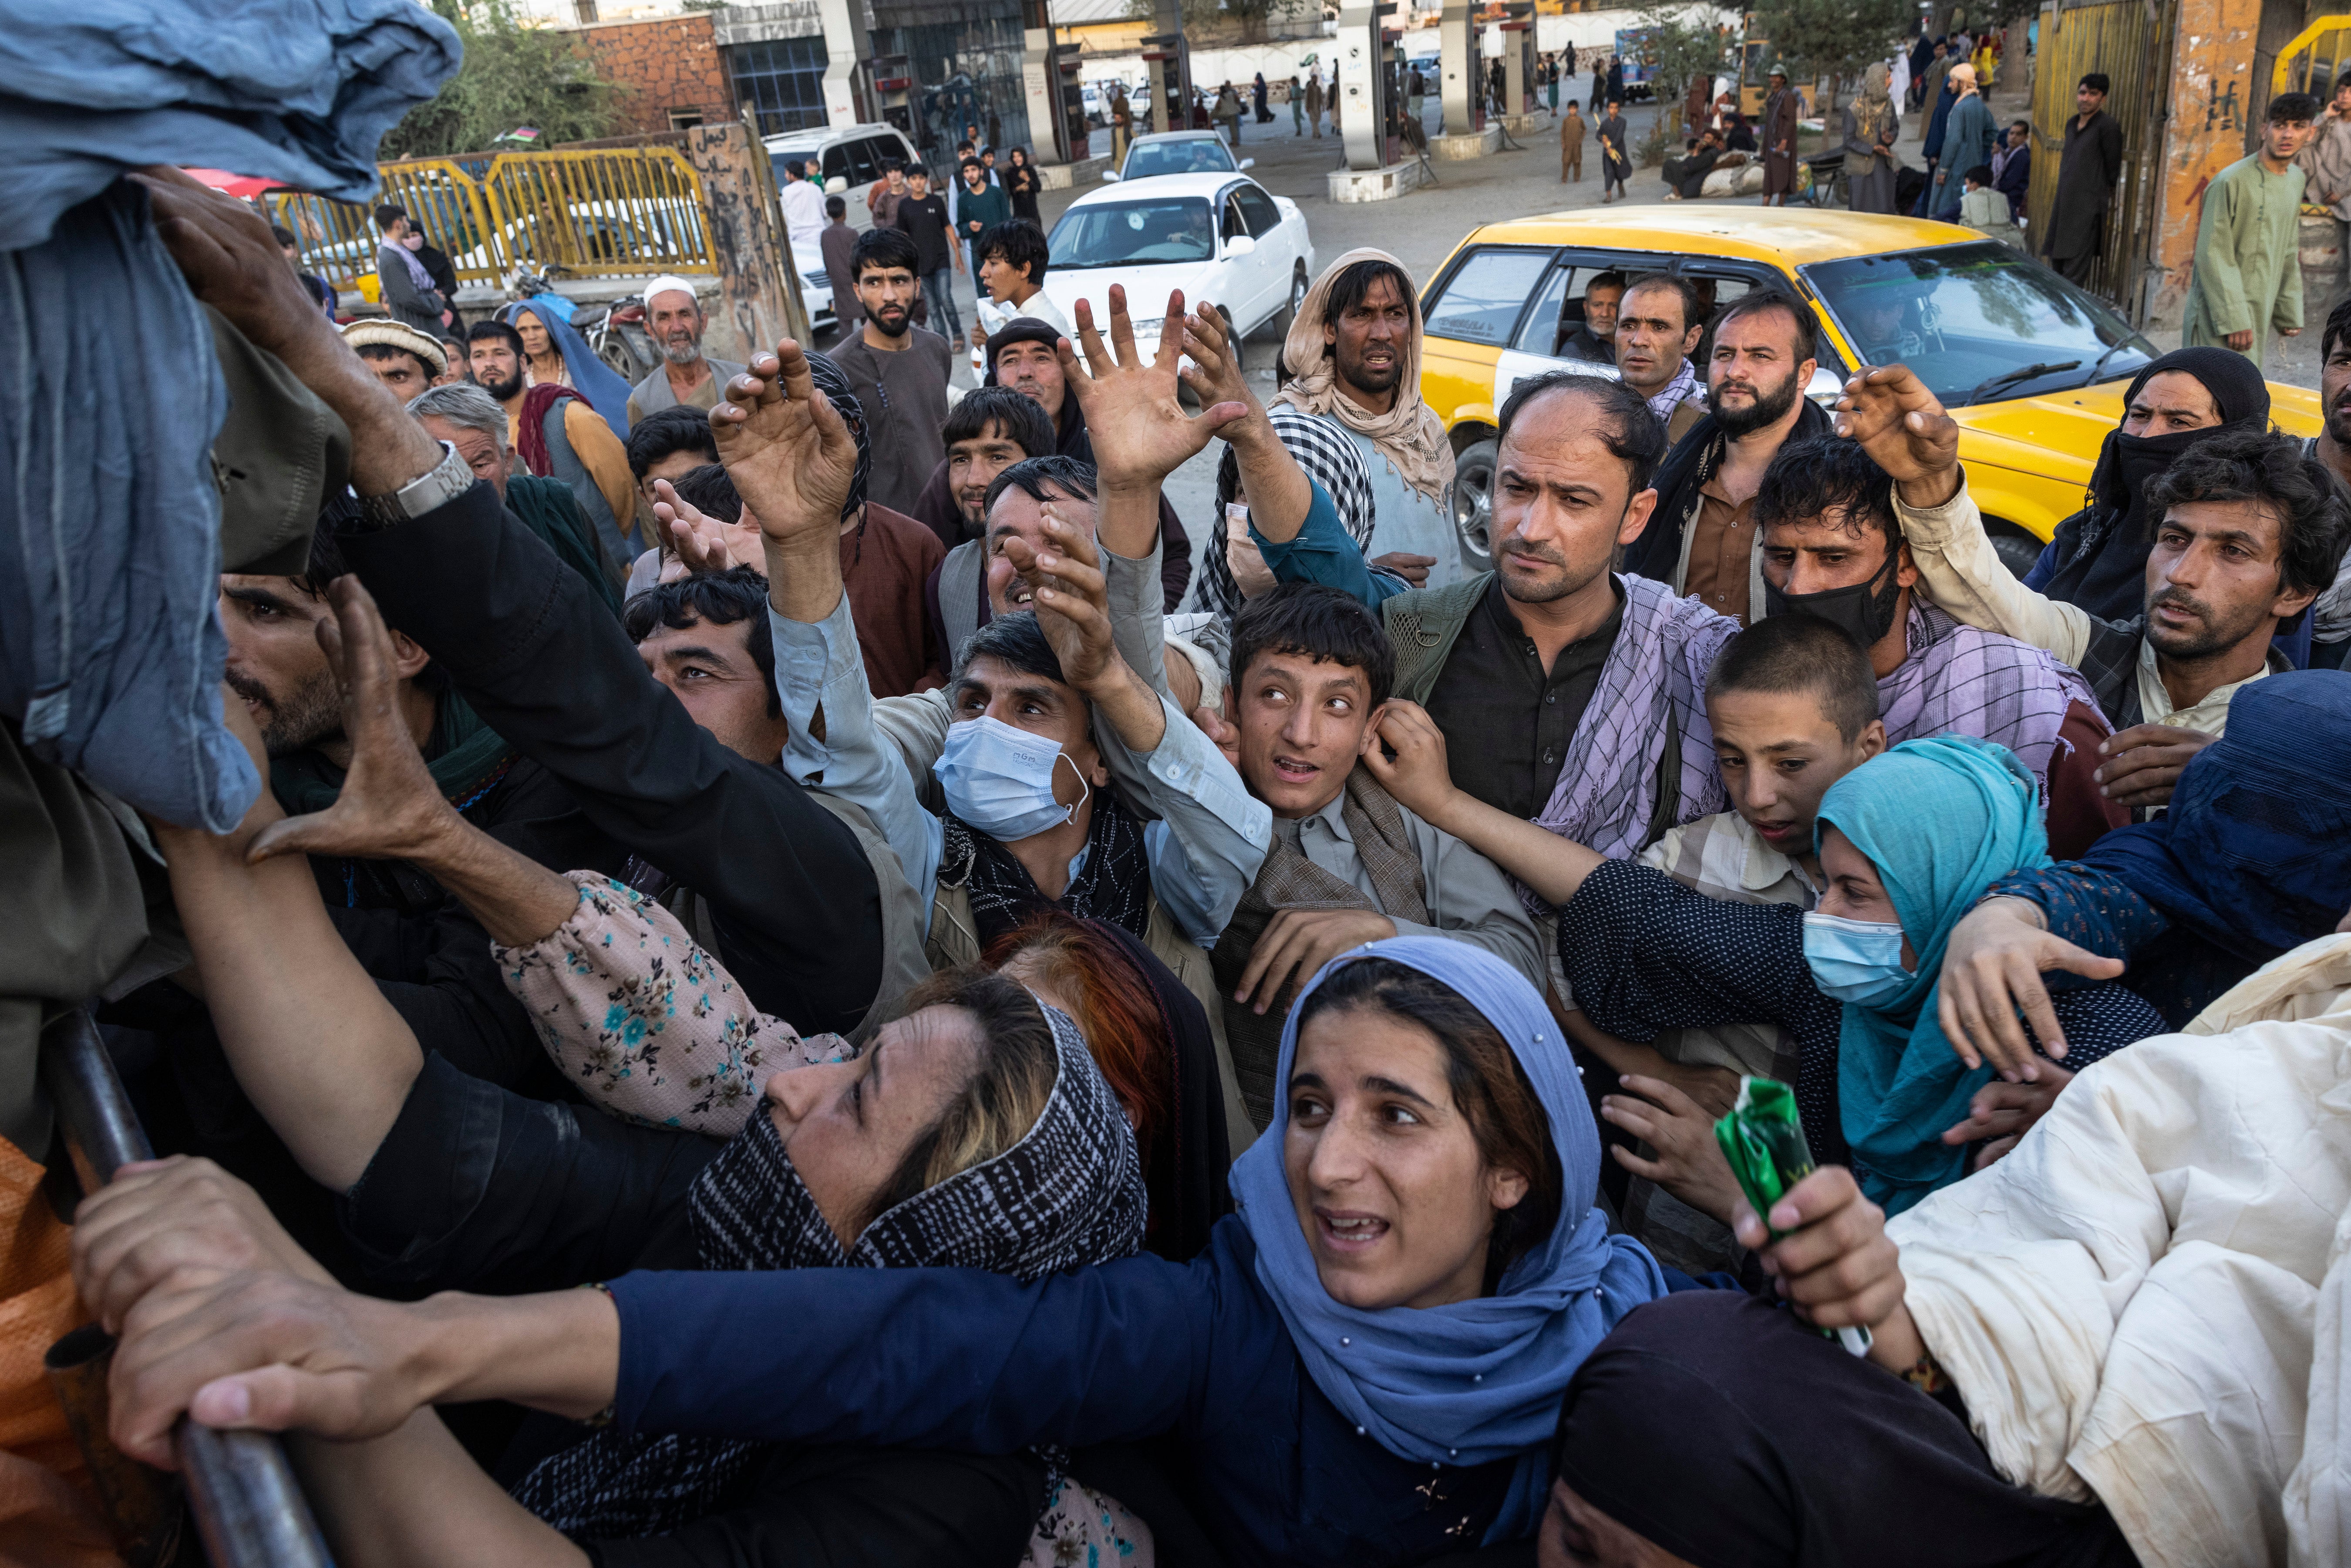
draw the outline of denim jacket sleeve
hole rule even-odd
[[[1285,544],[1268,540],[1251,523],[1250,537],[1278,580],[1318,583],[1341,589],[1374,610],[1407,586],[1403,580],[1373,569],[1363,550],[1349,535],[1328,492],[1320,482],[1310,479],[1311,499],[1308,515],[1296,536]]]

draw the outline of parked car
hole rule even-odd
[[[917,152],[897,127],[882,122],[812,128],[782,133],[762,139],[772,162],[817,160],[825,192],[843,196],[847,208],[846,220],[862,232],[873,226],[866,193],[883,175],[883,164],[895,158],[911,169],[922,162]]]
[[[1143,134],[1134,137],[1119,169],[1103,172],[1105,183],[1170,175],[1236,172],[1254,168],[1254,158],[1235,159],[1224,141],[1214,131],[1182,131]],[[1138,123],[1145,123],[1144,109],[1137,107]]]
[[[1455,514],[1467,555],[1485,564],[1499,410],[1520,378],[1562,368],[1614,377],[1614,368],[1561,358],[1560,347],[1583,320],[1583,290],[1595,272],[1679,273],[1719,306],[1757,287],[1778,286],[1810,301],[1819,326],[1818,368],[1807,394],[1831,405],[1855,365],[1903,362],[1918,373],[1958,421],[1970,486],[2001,558],[2021,575],[2082,498],[2105,434],[2120,421],[2127,382],[2158,350],[2110,307],[2027,256],[1964,227],[1907,218],[1823,211],[1685,204],[1548,214],[1473,229],[1426,288],[1422,396],[1447,423],[1459,465]],[[2272,382],[2272,419],[2290,434],[2315,434],[2322,418],[2316,393]]]
[[[1219,306],[1244,338],[1277,318],[1284,329],[1302,302],[1316,266],[1306,221],[1294,201],[1272,195],[1255,181],[1238,174],[1208,172],[1159,175],[1144,186],[1095,190],[1074,201],[1052,229],[1044,292],[1073,324],[1078,300],[1089,300],[1098,324],[1108,326],[1110,285],[1124,287],[1139,335],[1157,333],[1170,289],[1182,288],[1188,302],[1207,299]]]

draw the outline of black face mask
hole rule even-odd
[[[1885,566],[1876,577],[1864,583],[1801,595],[1790,595],[1765,579],[1765,614],[1802,613],[1825,621],[1845,631],[1865,651],[1874,647],[1893,627],[1901,591],[1896,570],[1899,559],[1898,549],[1891,552]]]
[[[2114,437],[2114,458],[2104,500],[2130,513],[2135,517],[2142,516],[2142,498],[2146,489],[2194,444],[2216,433],[2213,426],[2154,436],[2134,436],[2117,432]]]

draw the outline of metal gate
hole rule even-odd
[[[2121,307],[2136,325],[2145,320],[2155,214],[2160,195],[2162,117],[2171,48],[2172,5],[2152,6],[2140,0],[2112,4],[2060,4],[2042,9],[2032,97],[2033,160],[2028,204],[2028,233],[2036,250],[2051,222],[2066,126],[2075,114],[2075,85],[2086,73],[2105,72],[2112,84],[2105,110],[2120,122],[2124,145],[2122,172],[2106,217],[2102,249],[2091,274],[2090,287]]]

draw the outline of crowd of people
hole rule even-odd
[[[2351,1025],[2351,302],[2327,317],[2324,434],[2280,435],[2254,365],[2223,346],[2141,362],[2083,505],[2021,582],[1991,549],[1945,408],[1900,364],[1865,366],[1823,408],[1814,308],[1773,287],[1722,302],[1678,274],[1598,276],[1562,352],[1617,368],[1521,379],[1499,413],[1490,569],[1470,571],[1453,541],[1454,454],[1420,384],[1420,288],[1393,256],[1351,250],[1311,282],[1262,402],[1213,300],[1051,306],[1040,230],[977,155],[952,211],[916,166],[874,187],[875,227],[830,245],[843,338],[714,361],[691,281],[645,290],[663,364],[631,388],[542,300],[455,330],[402,213],[381,214],[390,316],[338,328],[251,209],[164,170],[131,180],[194,298],[279,369],[284,426],[343,431],[340,465],[271,551],[221,547],[215,691],[194,692],[225,786],[209,809],[92,818],[150,846],[185,950],[110,990],[99,1016],[163,1158],[80,1200],[73,1281],[116,1346],[110,1428],[124,1454],[168,1467],[176,1420],[282,1430],[337,1557],[356,1563],[1970,1563],[2326,1562],[2351,1526],[2339,1380],[2351,1148],[2337,1104]],[[1715,1127],[1763,1079],[1790,1084],[1814,1169],[1757,1213]],[[1218,446],[1217,510],[1196,555],[1165,482]],[[946,283],[968,265],[987,296],[967,331]],[[953,355],[969,350],[984,383],[947,406]]]

